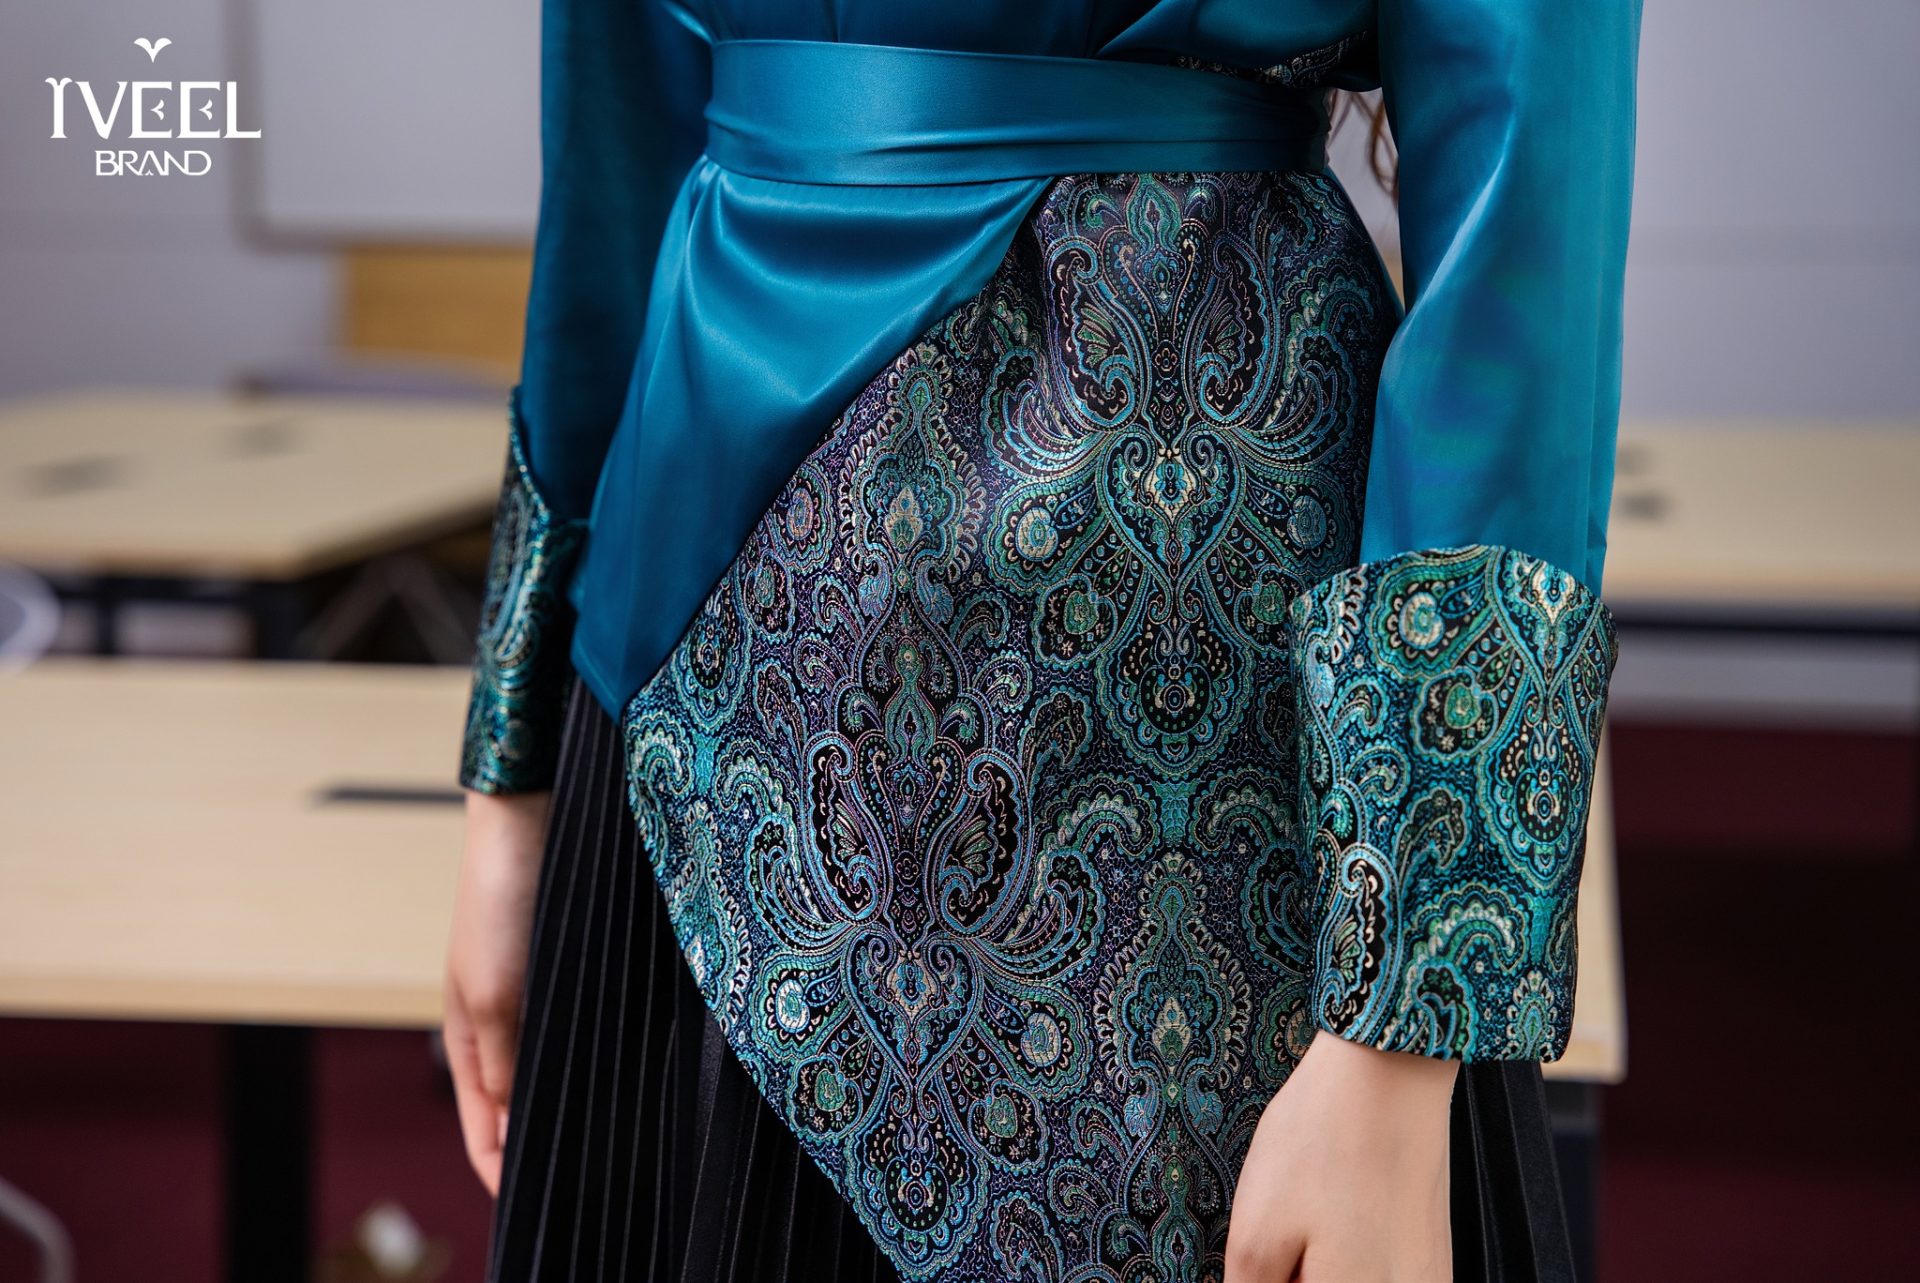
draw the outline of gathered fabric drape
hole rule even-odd
[[[1573,1028],[1578,882],[1616,635],[1600,592],[1616,418],[1639,4],[1511,0],[983,0],[964,6],[857,0],[544,0],[543,196],[527,324],[460,779],[490,793],[559,788],[563,798],[541,905],[495,1277],[508,1280],[700,1267],[756,1276],[825,1257],[863,1271],[854,1223],[890,1269],[912,1280],[1200,1280],[1218,1275],[1239,1167],[1261,1111],[1317,1036],[1465,1062],[1455,1229],[1490,1278],[1565,1277],[1537,1066],[1564,1053]],[[1398,145],[1403,300],[1324,155],[1327,91],[1380,86]],[[578,680],[608,729],[562,732],[568,684]],[[734,1165],[784,1132],[770,1187]],[[758,1100],[720,1108],[723,1067]]]

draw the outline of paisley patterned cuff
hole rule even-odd
[[[1574,578],[1545,561],[1502,547],[1476,545],[1406,553],[1334,574],[1293,602],[1289,619],[1299,694],[1302,814],[1318,888],[1312,1010],[1318,1026],[1367,1046],[1462,1060],[1551,1060],[1563,1053],[1571,1028],[1576,954],[1575,905],[1599,734],[1617,647],[1610,609]]]
[[[517,388],[510,402],[510,448],[494,529],[465,736],[460,784],[483,793],[526,793],[550,787],[554,773],[573,621],[564,589],[587,528],[585,520],[558,521],[538,492],[527,462]]]

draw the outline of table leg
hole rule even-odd
[[[225,1030],[226,1278],[231,1283],[305,1283],[311,1262],[312,1138],[311,1134],[312,1030],[300,1026],[236,1025]]]
[[[94,611],[94,632],[93,653],[102,656],[116,656],[121,652],[122,641],[120,624],[125,596],[125,585],[117,578],[103,577],[95,583],[91,594]]]
[[[1545,1084],[1553,1128],[1554,1144],[1577,1279],[1590,1283],[1596,1279],[1596,1255],[1600,1154],[1600,1089],[1592,1083],[1549,1081]]]
[[[253,628],[255,657],[260,659],[287,660],[299,658],[299,636],[306,622],[305,604],[301,588],[298,584],[262,581],[249,585],[243,596]]]

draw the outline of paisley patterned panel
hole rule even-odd
[[[1175,64],[1244,79],[1267,82],[1291,88],[1310,88],[1338,85],[1344,74],[1352,70],[1360,70],[1362,75],[1376,74],[1378,33],[1376,28],[1368,27],[1349,34],[1332,43],[1299,54],[1279,64],[1262,68],[1245,68],[1182,54],[1174,59]]]
[[[1575,957],[1575,904],[1597,746],[1617,646],[1609,609],[1583,585],[1546,562],[1500,547],[1474,546],[1401,555],[1336,575],[1293,604],[1291,611],[1303,733],[1301,812],[1310,821],[1316,886],[1314,1020],[1341,1035],[1384,1048],[1457,1059],[1552,1059],[1563,1053],[1571,1029]]]
[[[1288,604],[1354,562],[1376,373],[1396,312],[1373,251],[1337,184],[1321,175],[1063,178],[1047,192],[994,281],[879,375],[790,481],[669,661],[625,711],[632,803],[693,971],[740,1060],[908,1278],[964,1280],[1195,1280],[1219,1276],[1232,1184],[1259,1113],[1312,1036],[1313,894],[1296,827],[1297,739]]]
[[[585,521],[557,521],[538,492],[527,464],[517,390],[509,405],[510,431],[509,456],[495,520],[459,779],[462,786],[486,793],[514,793],[547,789],[553,780],[569,662],[572,614],[563,591],[586,529]]]

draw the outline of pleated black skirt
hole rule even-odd
[[[629,809],[621,737],[617,727],[577,681],[570,698],[533,932],[510,1124],[488,1275],[496,1283],[858,1283],[899,1278],[845,1200],[800,1148],[729,1049],[683,959]],[[1457,1283],[1573,1283],[1574,1275],[1541,1076],[1535,1064],[1467,1065],[1454,1099],[1452,1149],[1453,1234]]]

